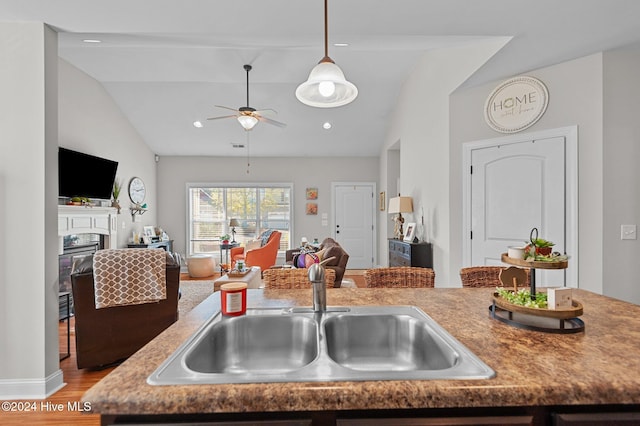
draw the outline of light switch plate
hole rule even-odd
[[[621,225],[621,239],[624,240],[636,240],[637,238],[636,225]]]

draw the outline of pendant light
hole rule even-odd
[[[352,83],[347,81],[342,71],[328,55],[328,19],[327,4],[328,0],[324,0],[324,12],[325,34],[324,41],[325,55],[317,65],[311,70],[308,80],[298,86],[296,90],[296,96],[300,102],[313,107],[328,108],[341,106],[350,103],[357,97],[358,93],[357,87]]]

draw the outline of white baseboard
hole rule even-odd
[[[59,369],[48,377],[40,379],[0,379],[0,400],[35,399],[45,399],[65,386],[62,370]]]

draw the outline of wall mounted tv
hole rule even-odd
[[[92,199],[103,199],[107,200],[111,198],[112,190],[117,170],[118,162],[75,151],[65,148],[59,147],[58,159],[59,189],[59,197],[86,197]]]

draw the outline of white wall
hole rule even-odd
[[[640,182],[640,169],[638,165],[640,158],[640,122],[637,115],[640,110],[640,85],[637,78],[640,67],[640,50],[617,50],[604,53],[604,189],[603,258],[604,294],[614,297],[640,304],[640,287],[637,280],[640,275],[640,244],[638,240],[621,240],[620,226],[624,224],[636,225],[640,223],[640,192],[637,188]]]
[[[568,253],[575,256],[579,254],[578,287],[602,294],[603,272],[602,264],[603,250],[603,144],[602,137],[603,131],[602,108],[603,103],[602,54],[597,54],[526,73],[541,80],[547,85],[550,100],[546,113],[537,123],[525,131],[536,131],[578,125],[579,196],[578,219],[579,253]],[[484,121],[483,109],[485,100],[501,80],[477,87],[457,91],[451,97],[451,142],[450,146],[451,164],[451,250],[452,254],[451,273],[466,265],[461,264],[462,243],[461,226],[462,190],[461,143],[503,136],[490,128]]]
[[[58,338],[57,227],[57,79],[57,34],[42,23],[2,23],[0,27],[0,146],[0,255],[0,387],[0,399],[44,397],[62,386],[62,375],[59,369]]]
[[[400,140],[400,191],[403,196],[413,196],[414,213],[405,215],[405,221],[418,223],[419,239],[433,244],[436,287],[448,286],[459,280],[449,266],[451,253],[450,227],[457,225],[450,222],[449,183],[449,95],[456,88],[506,43],[506,38],[478,42],[460,47],[427,52],[414,68],[402,88],[385,142],[381,164],[384,175],[383,182],[387,183],[387,151]],[[385,240],[389,226],[379,229],[380,238]],[[424,228],[420,225],[424,215]]]
[[[159,208],[158,223],[174,240],[174,251],[186,254],[186,183],[235,183],[239,182],[254,183],[269,182],[274,183],[293,183],[294,187],[293,201],[295,206],[294,217],[294,231],[292,235],[292,244],[298,243],[303,235],[310,240],[317,237],[320,241],[333,233],[331,194],[331,182],[374,182],[378,183],[378,159],[374,157],[358,158],[252,158],[248,174],[246,157],[183,157],[171,156],[161,158],[158,164],[158,204]],[[305,191],[306,187],[318,187],[318,215],[305,215]],[[327,213],[330,219],[328,226],[321,226],[321,213]]]
[[[155,156],[104,88],[99,82],[64,60],[59,59],[59,146],[109,159],[118,162],[117,178],[122,179],[123,187],[119,199],[122,209],[118,219],[118,247],[125,247],[134,230],[141,232],[144,225],[156,225],[158,212]],[[128,196],[127,187],[130,179],[135,176],[142,178],[146,186],[146,201],[149,209],[141,218],[141,222],[132,222],[129,208],[132,204]],[[89,172],[82,170],[80,164],[78,173]]]

